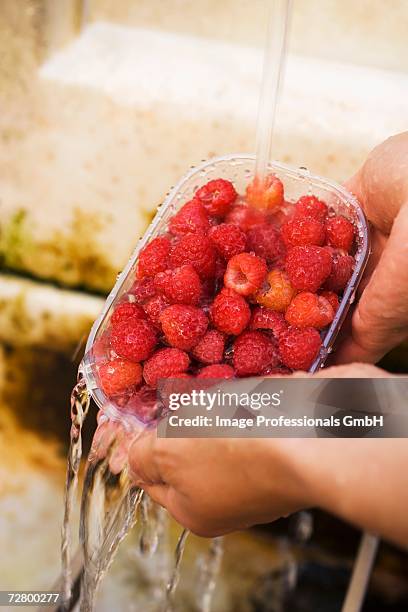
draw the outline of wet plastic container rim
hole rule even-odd
[[[325,188],[351,204],[358,219],[359,227],[362,231],[360,238],[360,248],[352,276],[347,285],[335,317],[327,331],[318,356],[308,372],[314,373],[324,366],[325,361],[333,346],[335,340],[351,304],[354,300],[356,290],[360,281],[370,253],[370,244],[368,224],[364,213],[356,197],[338,183],[311,173],[305,168],[295,168],[273,160],[268,167],[271,172],[281,171],[296,179],[302,179],[313,185]],[[115,284],[106,299],[103,309],[91,328],[86,345],[84,357],[79,367],[79,371],[84,377],[88,389],[99,408],[106,408],[107,404],[95,378],[89,356],[98,330],[127,277],[128,274],[134,265],[141,250],[145,246],[160,224],[163,215],[174,199],[176,195],[193,176],[206,168],[218,163],[239,160],[255,161],[255,155],[239,153],[216,157],[192,167],[170,191],[163,202],[159,207],[155,216],[144,235],[138,242],[126,266],[118,276]],[[115,413],[117,409],[111,405]]]

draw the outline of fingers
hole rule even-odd
[[[372,239],[372,253],[359,290],[361,297],[352,319],[351,334],[340,346],[334,356],[333,363],[345,363],[354,361],[375,363],[387,352],[404,340],[408,334],[408,139],[408,131],[388,139],[373,150],[360,170],[347,183],[347,188],[355,194],[361,203],[369,220],[373,224]]]
[[[91,448],[88,459],[90,461],[103,459],[116,438],[120,424],[104,419],[101,412],[98,416],[98,426],[94,434]]]
[[[384,252],[362,295],[352,318],[352,335],[340,347],[335,357],[335,363],[345,363],[353,361],[361,361],[375,363],[388,351],[402,342],[408,335],[408,202],[400,210],[396,218]]]

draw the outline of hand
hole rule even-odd
[[[367,526],[397,540],[401,537],[408,539],[404,508],[408,498],[400,506],[396,498],[408,490],[405,473],[401,468],[408,457],[399,455],[399,441],[393,440],[329,439],[158,439],[154,430],[144,434],[132,443],[129,454],[129,464],[134,481],[140,486],[157,502],[166,508],[179,523],[201,536],[215,536],[256,524],[269,522],[303,508],[319,506],[362,526]],[[367,364],[352,364],[325,369],[316,376],[340,378],[362,378],[389,377],[389,373]],[[393,506],[393,521],[388,521]],[[401,507],[401,513],[394,512],[397,506]],[[299,372],[299,376],[310,376]],[[390,452],[389,443],[394,451]]]
[[[345,186],[358,197],[372,226],[372,245],[373,251],[360,289],[362,293],[352,318],[351,336],[341,344],[335,356],[336,363],[349,363],[355,361],[376,362],[387,352],[408,338],[408,131],[390,138],[372,151],[364,165]]]
[[[149,431],[132,444],[129,455],[130,468],[135,483],[142,487],[154,500],[166,508],[180,524],[200,536],[212,537],[257,524],[269,522],[310,505],[311,501],[292,465],[289,454],[294,453],[293,440],[231,439],[171,439],[157,438],[156,431]]]

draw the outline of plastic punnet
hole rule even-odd
[[[127,414],[125,409],[106,397],[99,385],[97,368],[101,358],[94,348],[107,332],[110,317],[116,305],[125,299],[135,280],[137,262],[140,251],[148,242],[166,231],[170,218],[188,201],[192,198],[197,189],[212,179],[222,178],[231,181],[239,193],[244,193],[246,185],[253,179],[255,166],[255,157],[247,154],[231,154],[209,160],[190,170],[168,194],[145,234],[138,243],[126,266],[119,276],[105,303],[103,310],[91,329],[87,342],[85,354],[80,366],[80,373],[84,376],[88,389],[97,405],[101,409],[112,419],[142,425],[133,414]],[[325,333],[320,351],[309,372],[315,372],[323,366],[328,355],[332,350],[334,342],[350,307],[355,298],[355,293],[362,276],[369,254],[369,231],[365,216],[356,198],[341,186],[330,180],[312,174],[305,168],[297,169],[277,162],[269,163],[269,171],[277,176],[284,184],[286,202],[294,203],[303,195],[314,195],[325,201],[329,207],[329,214],[340,214],[352,221],[355,227],[356,248],[354,253],[355,263],[353,273],[343,293],[342,298],[334,319]]]

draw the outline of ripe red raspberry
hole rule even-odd
[[[211,319],[214,325],[218,330],[227,334],[238,335],[247,327],[250,319],[250,309],[244,298],[231,289],[223,288],[219,294],[215,298],[213,303],[210,308],[210,313]]]
[[[259,177],[255,177],[251,183],[249,183],[246,189],[246,199],[249,205],[262,210],[271,210],[282,205],[284,201],[284,189],[282,181],[273,174],[270,174],[261,180]]]
[[[331,291],[338,292],[342,291],[346,286],[353,272],[354,266],[354,258],[349,255],[342,255],[334,253],[333,256],[332,270],[324,285],[324,288]]]
[[[170,250],[170,240],[164,236],[160,236],[155,238],[142,249],[139,255],[137,267],[137,275],[140,280],[146,277],[153,277],[159,272],[166,270],[168,267],[168,258]]]
[[[286,248],[283,241],[280,233],[278,229],[270,223],[263,223],[254,226],[248,230],[247,237],[247,250],[252,251],[257,255],[264,258],[269,264],[276,265],[283,260],[286,252]]]
[[[265,307],[262,306],[254,308],[249,327],[252,330],[256,330],[260,329],[265,330],[272,330],[274,338],[278,339],[283,332],[287,330],[288,326],[283,313],[275,311]]]
[[[111,326],[111,345],[116,354],[133,362],[138,362],[148,358],[156,345],[157,341],[156,333],[152,324],[145,320],[137,319],[128,319]]]
[[[324,224],[319,220],[309,217],[296,216],[295,218],[285,223],[281,229],[283,239],[287,247],[290,248],[294,246],[311,245],[318,245],[320,246],[324,244],[326,236]]]
[[[198,379],[229,379],[234,378],[235,374],[234,369],[230,366],[226,364],[215,364],[204,367],[200,370],[197,376]]]
[[[223,223],[222,224],[212,227],[208,235],[218,252],[225,260],[229,260],[233,256],[245,251],[247,239],[245,234],[238,225]]]
[[[266,283],[256,295],[256,301],[263,306],[279,312],[285,312],[296,292],[289,279],[285,271],[277,269],[273,269],[267,276]]]
[[[279,364],[280,360],[277,348],[275,342],[270,338],[261,332],[257,331],[247,331],[240,335],[235,341],[233,347],[233,365],[238,376],[247,376],[260,374],[267,366],[275,367]]]
[[[265,214],[257,209],[249,207],[246,203],[240,203],[233,206],[224,221],[229,224],[233,224],[239,226],[245,233],[250,228],[255,225],[261,224],[265,222]]]
[[[155,388],[159,379],[163,379],[175,377],[178,374],[186,372],[189,366],[190,362],[188,354],[182,350],[175,348],[164,348],[158,350],[144,363],[143,376],[147,384],[151,387]]]
[[[206,236],[199,234],[187,234],[181,238],[173,247],[170,253],[170,261],[171,267],[178,267],[187,264],[192,264],[196,271],[202,279],[214,277],[216,262],[216,252],[214,247],[210,241]]]
[[[279,338],[279,352],[284,365],[293,370],[309,370],[317,356],[321,345],[321,340],[319,332],[313,328],[308,328],[300,329],[295,327],[291,327]]]
[[[332,247],[342,249],[349,253],[351,249],[354,241],[355,232],[353,224],[349,220],[342,216],[336,216],[329,219],[326,224],[327,244]]]
[[[237,197],[237,193],[233,185],[230,181],[222,179],[217,179],[209,182],[196,191],[195,197],[202,203],[209,215],[220,217],[225,216]]]
[[[143,309],[140,305],[134,303],[128,302],[124,302],[117,305],[112,315],[111,320],[111,324],[116,324],[122,321],[129,319],[145,319],[146,317],[145,313]]]
[[[193,356],[202,363],[213,364],[221,362],[223,357],[225,344],[225,335],[217,330],[209,330],[199,341],[192,351]]]
[[[210,225],[207,213],[201,202],[196,199],[193,199],[187,203],[170,219],[169,226],[170,232],[175,235],[181,235],[198,232],[204,234],[209,230]]]
[[[111,397],[129,389],[131,387],[140,384],[142,377],[142,367],[139,363],[135,363],[122,359],[115,359],[100,366],[98,371],[101,387],[105,394],[109,397]]]
[[[147,315],[149,320],[156,327],[160,329],[161,327],[160,320],[160,316],[163,311],[171,304],[163,295],[156,295],[145,302],[143,306],[144,310]]]
[[[293,326],[301,328],[306,327],[313,327],[318,329],[322,329],[331,323],[334,317],[334,311],[329,301],[324,297],[308,292],[303,292],[294,297],[286,312],[285,316],[288,323]]]
[[[129,291],[130,294],[133,295],[138,303],[142,303],[156,294],[156,291],[153,278],[146,278],[135,282]]]
[[[208,324],[208,319],[201,309],[191,306],[175,304],[169,307],[163,311],[160,317],[161,326],[167,341],[173,347],[184,350],[188,350],[192,349],[206,332]]]
[[[307,291],[316,292],[318,289],[330,275],[332,267],[332,257],[330,252],[325,248],[313,245],[306,246],[297,246],[292,248],[288,253],[286,258],[285,267],[289,278],[294,288],[300,291]]]
[[[241,253],[231,258],[228,262],[226,271],[224,277],[225,286],[236,291],[238,293],[245,296],[251,295],[260,288],[265,278],[267,271],[265,260],[250,253]]]
[[[202,285],[199,276],[192,265],[188,264],[156,275],[155,280],[155,284],[158,291],[162,291],[167,299],[172,303],[177,303],[195,305],[199,302],[202,291]]]
[[[334,313],[336,313],[338,309],[339,305],[339,299],[336,293],[332,291],[323,291],[319,294],[323,297],[327,299],[331,305],[333,309]]]
[[[304,196],[300,197],[295,206],[295,216],[310,217],[316,219],[324,223],[328,213],[328,208],[326,204],[315,196],[311,195],[309,196]]]

